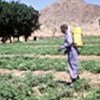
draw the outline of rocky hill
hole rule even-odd
[[[100,6],[98,5],[88,4],[83,0],[58,0],[57,2],[53,4],[41,11],[41,15],[40,20],[41,23],[47,26],[58,26],[65,22],[69,24],[77,23],[77,24],[81,25],[94,22],[96,19],[100,17]]]

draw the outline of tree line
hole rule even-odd
[[[40,26],[39,21],[39,16],[40,16],[38,11],[33,8],[34,7],[28,6],[19,2],[15,2],[13,1],[9,3],[5,1],[1,0],[0,1],[0,37],[2,38],[1,40],[4,44],[9,38],[11,43],[12,42],[11,39],[12,36],[13,38],[17,37],[19,41],[19,37],[21,36],[24,36],[26,42],[28,38],[31,34],[33,32],[38,29],[39,29]]]

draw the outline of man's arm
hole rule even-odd
[[[68,32],[66,36],[65,34],[65,41],[63,45],[61,45],[60,49],[65,49],[73,44],[73,37],[71,32]]]

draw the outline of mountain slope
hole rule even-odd
[[[85,0],[60,0],[58,1],[52,5],[51,5],[43,10],[41,12],[40,22],[45,25],[50,26],[58,26],[65,22],[69,24],[77,23],[81,25],[88,23],[90,23],[94,21],[95,19],[100,17],[100,6],[89,4],[87,4],[83,1]]]

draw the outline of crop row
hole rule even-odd
[[[57,51],[60,45],[61,44],[57,45],[49,45],[49,42],[48,45],[31,45],[28,43],[17,43],[19,44],[15,43],[17,44],[9,44],[1,45],[0,48],[0,54],[5,54],[3,55],[10,54],[32,54],[47,55],[45,54],[54,55],[58,55],[61,54]],[[90,44],[91,45],[85,44],[83,48],[82,48],[80,52],[82,56],[83,55],[100,55],[100,44],[94,44],[96,45]]]
[[[22,77],[17,77],[10,75],[6,74],[4,75],[0,75],[0,100],[67,100],[65,99],[72,100],[90,100],[99,100],[100,98],[99,93],[100,95],[100,89],[97,85],[94,89],[90,84],[90,82],[84,79],[81,79],[76,82],[73,87],[74,88],[71,88],[64,82],[59,81],[55,80],[55,78],[51,75],[50,74],[41,76],[35,76],[30,73],[28,73],[28,74]],[[88,94],[87,96],[83,96],[86,94]],[[99,89],[96,89],[97,88]]]
[[[15,58],[4,58],[0,59],[0,68],[10,69],[10,70],[14,69],[21,70],[32,70],[30,71],[39,70],[53,70],[62,71],[66,71],[68,70],[68,66],[67,66],[68,64],[66,59],[62,59],[58,58],[60,59],[55,58],[57,59],[47,58],[37,58],[21,57],[17,57]],[[100,73],[100,62],[98,61],[81,61],[79,67],[81,71],[88,70],[86,71],[90,71],[96,73]]]

